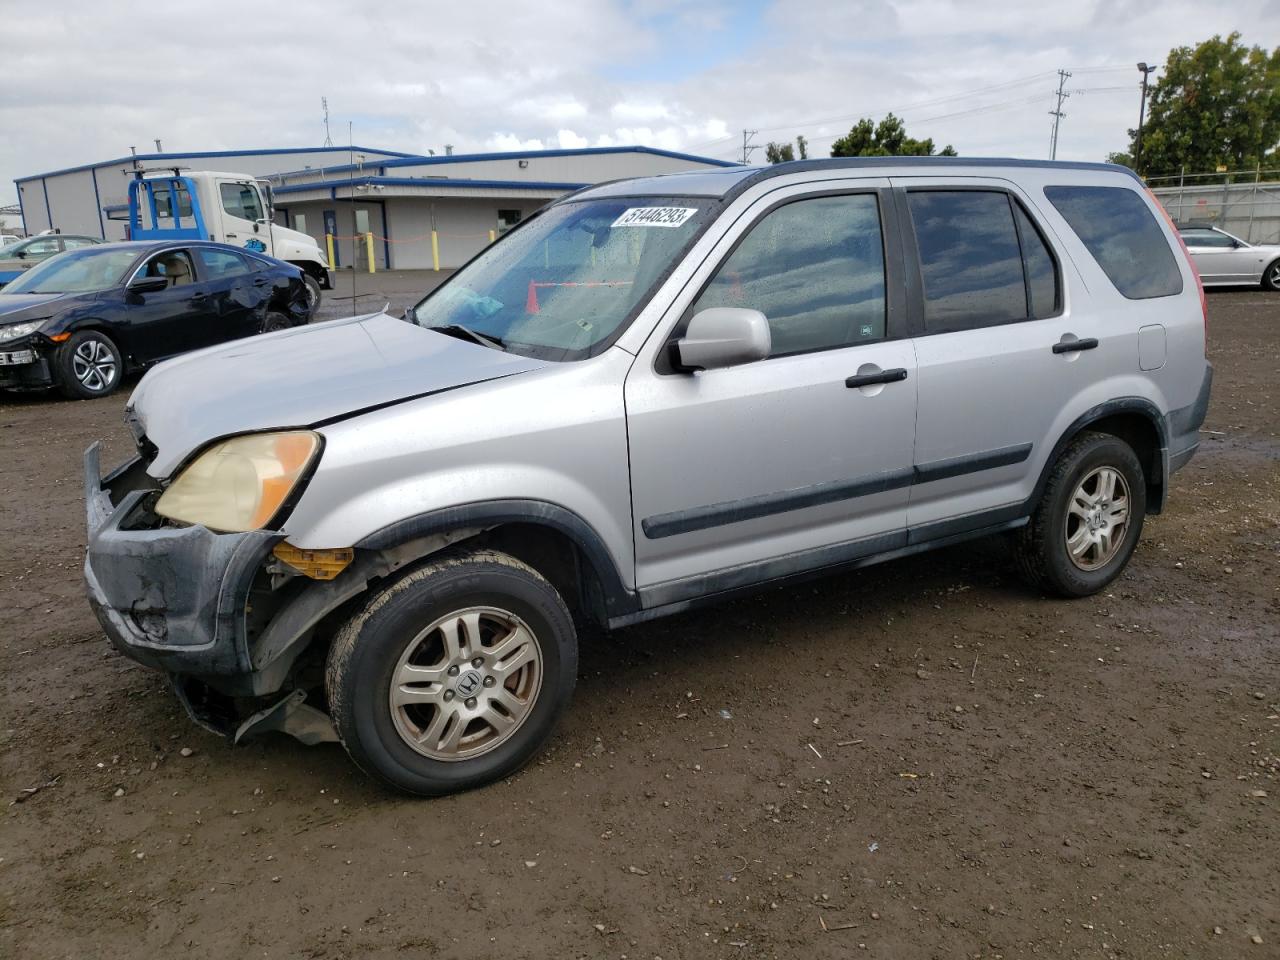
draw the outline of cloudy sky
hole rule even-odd
[[[1071,70],[1058,158],[1096,160],[1123,146],[1138,109],[1136,61],[1162,62],[1169,49],[1239,28],[1249,44],[1280,45],[1280,0],[1077,0],[1061,4],[957,0],[494,0],[434,3],[310,0],[307,4],[225,1],[141,6],[116,0],[59,0],[19,5],[4,15],[0,43],[0,204],[14,202],[13,177],[154,149],[155,137],[170,151],[318,145],[325,139],[320,97],[328,96],[333,142],[345,144],[350,120],[356,144],[417,152],[453,145],[459,151],[640,143],[725,158],[740,157],[742,128],[757,129],[756,143],[805,135],[818,156],[860,116],[901,115],[913,136],[929,136],[968,155],[1047,156],[1057,69]]]

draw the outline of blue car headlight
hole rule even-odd
[[[50,318],[46,317],[41,319],[6,325],[0,325],[0,342],[21,338],[36,332]]]

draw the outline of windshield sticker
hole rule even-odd
[[[612,223],[611,227],[638,226],[650,226],[674,228],[682,225],[696,212],[696,208],[670,207],[653,207],[628,208]]]

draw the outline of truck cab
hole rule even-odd
[[[129,238],[135,240],[200,239],[229,244],[291,263],[303,270],[310,308],[317,307],[322,289],[332,289],[332,277],[327,259],[314,239],[306,234],[274,224],[271,184],[243,174],[173,169],[169,174],[140,173],[129,185]]]

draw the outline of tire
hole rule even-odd
[[[319,308],[322,295],[322,289],[318,280],[309,273],[303,272],[303,280],[306,290],[306,303],[308,310],[308,320],[312,319]]]
[[[1131,556],[1141,534],[1146,504],[1146,485],[1143,469],[1131,446],[1111,434],[1085,432],[1072,441],[1053,464],[1041,498],[1028,524],[1015,534],[1015,553],[1021,573],[1032,585],[1048,593],[1064,597],[1084,597],[1102,590],[1121,573]],[[1107,493],[1108,474],[1113,492]]]
[[[1280,290],[1280,257],[1267,266],[1262,273],[1261,283],[1261,287],[1266,290],[1275,291]]]
[[[260,332],[265,333],[273,332],[286,329],[292,326],[292,324],[288,317],[281,313],[273,311],[269,311],[264,315]]]
[[[55,375],[58,387],[65,396],[71,399],[92,399],[109,395],[118,388],[124,372],[123,360],[119,349],[107,335],[95,330],[85,330],[76,333],[60,346],[54,356]]]
[[[569,702],[576,681],[577,641],[570,613],[556,590],[538,572],[506,554],[478,550],[434,559],[378,593],[337,632],[328,655],[325,684],[335,728],[344,747],[360,769],[403,791],[431,797],[470,789],[510,775],[528,761],[546,741]],[[452,657],[448,637],[454,638]]]

